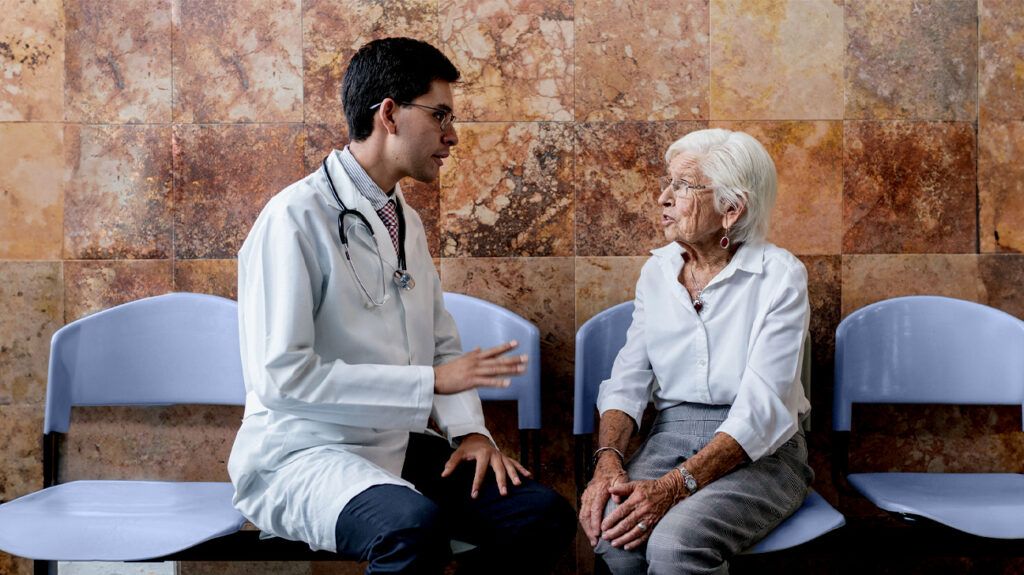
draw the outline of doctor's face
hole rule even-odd
[[[453,111],[454,106],[450,83],[442,80],[435,80],[431,83],[429,92],[414,99],[406,105],[399,107],[401,118],[398,131],[401,143],[398,152],[398,162],[402,164],[407,175],[422,182],[431,182],[437,179],[440,169],[450,154],[450,148],[458,144],[458,137],[453,122],[454,118]]]

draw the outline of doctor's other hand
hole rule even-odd
[[[520,474],[529,477],[533,475],[517,461],[502,454],[488,438],[480,434],[472,433],[462,437],[458,448],[452,453],[441,474],[442,477],[447,477],[453,473],[460,463],[467,461],[475,461],[475,472],[471,490],[471,497],[475,499],[478,495],[488,469],[493,470],[498,488],[501,495],[507,495],[509,479],[516,486],[521,485]]]
[[[434,392],[442,395],[453,394],[479,387],[507,387],[510,383],[509,376],[515,376],[524,373],[528,359],[526,355],[512,356],[501,355],[517,347],[517,342],[513,340],[486,350],[475,349],[447,363],[434,367]]]

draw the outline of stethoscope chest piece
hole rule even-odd
[[[399,269],[394,272],[393,277],[394,283],[400,288],[406,291],[410,291],[415,287],[416,283],[414,279],[408,271]]]

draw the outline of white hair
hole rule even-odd
[[[705,129],[688,133],[668,147],[665,157],[666,163],[670,163],[673,157],[680,153],[691,153],[698,156],[698,167],[711,182],[714,192],[715,210],[723,215],[729,207],[738,207],[741,203],[745,204],[745,211],[729,231],[730,240],[735,243],[762,240],[766,237],[770,222],[770,215],[777,195],[777,176],[774,163],[766,150],[755,138],[744,132],[721,129]]]

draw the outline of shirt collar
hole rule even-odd
[[[378,211],[393,197],[394,193],[386,194],[382,190],[365,171],[355,158],[347,145],[339,154],[339,159],[346,173],[352,181],[355,187],[360,194],[369,201],[374,210]]]
[[[763,270],[763,262],[765,246],[764,242],[754,241],[741,245],[728,264],[718,275],[717,279],[723,280],[731,276],[739,269],[753,274],[761,274]],[[683,249],[680,244],[673,242],[659,248],[651,250],[651,254],[671,264],[680,266],[683,258]]]

